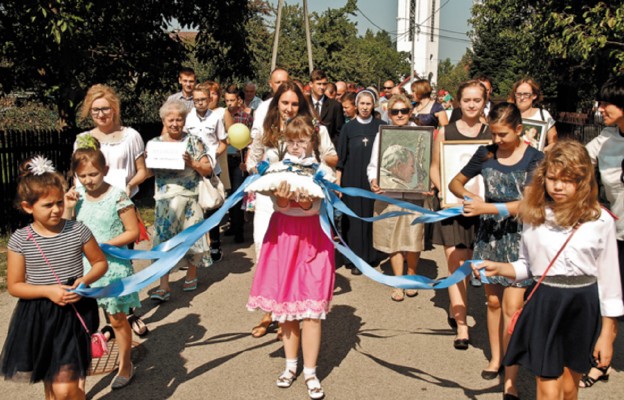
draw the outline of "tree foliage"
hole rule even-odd
[[[459,85],[469,79],[470,79],[468,72],[472,61],[472,53],[469,51],[464,54],[458,64],[453,65],[448,57],[440,63],[438,69],[438,78],[437,87],[440,89],[446,89],[455,99]]]
[[[610,71],[621,70],[624,62],[624,48],[622,42],[624,27],[624,5],[620,2],[606,2],[594,0],[579,1],[575,0],[484,0],[473,5],[472,31],[474,58],[470,70],[471,74],[485,74],[492,77],[496,94],[506,96],[515,80],[529,75],[540,83],[545,96],[558,111],[573,111],[590,107],[597,89],[607,78]]]
[[[80,0],[72,1],[53,0],[44,2],[32,0],[9,0],[0,5],[0,35],[5,40],[0,48],[2,91],[30,89],[35,91],[43,101],[55,104],[61,117],[70,125],[75,123],[76,108],[88,87],[95,83],[106,83],[118,88],[130,107],[145,93],[171,92],[175,87],[177,71],[188,58],[189,49],[174,35],[169,34],[170,22],[177,17],[183,24],[191,22],[200,29],[197,45],[198,58],[214,57],[216,66],[215,75],[223,78],[227,75],[248,74],[250,67],[245,41],[239,42],[240,34],[230,32],[230,27],[238,28],[248,20],[249,10],[245,0],[231,0],[219,2],[195,2],[188,0],[178,0],[175,4],[153,0],[138,2],[111,2]]]

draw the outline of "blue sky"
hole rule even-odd
[[[466,33],[470,28],[467,21],[470,17],[470,8],[473,2],[472,0],[436,0],[440,11],[440,26],[442,30],[440,34],[440,59],[450,58],[453,63],[458,62],[470,44]],[[397,33],[397,16],[398,0],[357,0],[358,8],[362,11],[352,18],[357,23],[360,33],[364,33],[368,28],[376,32],[381,28],[387,31],[395,38]],[[338,8],[344,6],[348,0],[308,0],[308,7],[310,12],[321,12],[329,8]],[[288,4],[302,3],[302,1],[292,0],[283,0]],[[271,0],[276,5],[278,0]]]

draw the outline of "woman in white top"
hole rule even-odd
[[[539,84],[531,78],[527,78],[517,81],[512,87],[511,92],[509,97],[509,101],[516,104],[521,113],[523,119],[530,119],[542,121],[547,123],[547,132],[546,145],[543,151],[548,151],[557,140],[557,131],[555,127],[555,121],[548,111],[542,108],[538,105],[543,100],[543,96]]]
[[[610,78],[602,87],[598,98],[599,102],[598,109],[606,126],[599,135],[586,145],[588,151],[593,164],[598,168],[601,182],[604,187],[606,200],[609,204],[609,209],[619,218],[616,222],[616,233],[621,280],[624,276],[624,175],[622,166],[624,161],[624,76]],[[581,379],[581,387],[590,387],[597,381],[609,379],[608,370],[601,370],[594,368]]]
[[[105,178],[106,182],[125,191],[132,198],[138,191],[138,187],[147,177],[147,171],[144,154],[144,143],[139,133],[132,128],[122,126],[121,121],[119,98],[113,89],[105,85],[97,84],[89,89],[80,111],[80,117],[84,120],[90,117],[95,125],[93,129],[83,132],[78,135],[90,135],[96,138],[101,145],[100,149],[105,156],[109,169]]]
[[[257,173],[256,165],[263,160],[274,162],[279,159],[279,153],[285,153],[286,149],[282,135],[285,125],[296,116],[302,116],[313,118],[313,114],[308,103],[301,90],[293,81],[289,80],[280,84],[271,101],[261,129],[258,131],[253,139],[247,162],[248,170],[253,173]],[[273,205],[269,197],[256,193],[256,199],[254,217],[254,238],[257,260],[259,257],[262,244],[273,210]],[[327,130],[324,126],[320,126],[319,135],[319,153],[321,159],[330,167],[335,167],[338,161],[338,156]],[[266,313],[260,324],[252,329],[252,336],[261,337],[265,335],[269,326],[272,322],[270,313]]]
[[[531,276],[535,280],[544,275],[544,279],[526,303],[511,337],[503,363],[507,366],[520,364],[530,370],[536,377],[538,399],[576,399],[581,374],[588,372],[593,365],[607,370],[613,357],[613,345],[617,331],[616,317],[624,314],[616,243],[614,219],[597,201],[598,188],[589,155],[581,143],[570,141],[564,141],[553,146],[535,172],[532,183],[525,191],[525,195],[520,204],[520,219],[524,222],[518,262],[506,263],[487,261],[472,267],[488,276],[503,276],[519,281]]]

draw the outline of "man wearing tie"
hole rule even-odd
[[[337,146],[338,137],[344,123],[344,117],[341,104],[335,100],[328,98],[324,93],[328,83],[328,78],[324,71],[316,68],[311,74],[310,79],[311,95],[308,99],[320,121],[326,127],[334,145]]]

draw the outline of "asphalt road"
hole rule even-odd
[[[137,369],[136,378],[130,386],[113,392],[109,387],[115,373],[88,377],[86,397],[94,399],[308,399],[302,374],[289,389],[278,389],[274,381],[284,367],[284,353],[273,332],[257,340],[248,334],[261,316],[260,312],[249,313],[245,307],[253,275],[253,246],[250,241],[242,245],[233,245],[231,236],[223,239],[224,260],[201,271],[198,291],[182,293],[183,271],[172,274],[173,290],[171,301],[158,306],[148,298],[149,289],[140,293],[144,305],[138,312],[152,331],[144,338],[135,337],[141,347],[133,355]],[[446,323],[448,300],[446,291],[421,291],[417,297],[397,303],[390,300],[390,289],[361,276],[353,276],[343,268],[338,268],[335,293],[331,311],[323,325],[322,347],[317,371],[328,399],[389,399],[398,398],[433,399],[502,399],[502,387],[499,381],[484,381],[479,373],[487,364],[488,347],[485,326],[485,301],[483,289],[469,288],[469,322],[471,326],[471,347],[466,351],[455,350],[452,345],[454,333]],[[620,337],[616,342],[615,370],[608,383],[599,382],[593,388],[581,390],[580,399],[621,399],[624,395],[624,340]],[[1,398],[13,400],[43,398],[43,386],[0,381]],[[441,247],[422,254],[419,273],[431,277],[445,277],[447,271]],[[4,342],[15,300],[5,292],[0,294],[0,343]],[[519,381],[522,399],[535,399],[534,378],[522,370]],[[383,271],[389,272],[389,266],[382,265]]]

